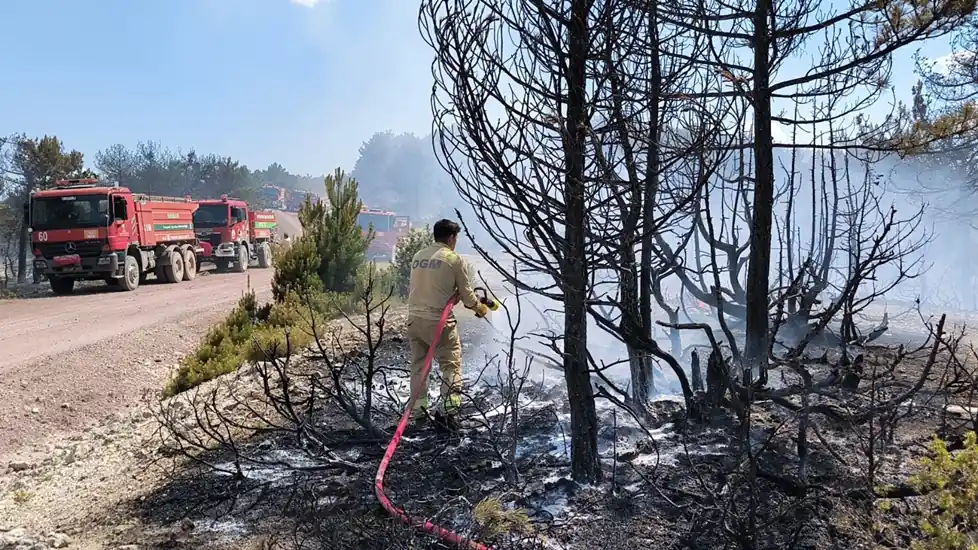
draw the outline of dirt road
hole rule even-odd
[[[258,294],[268,293],[273,269],[252,269],[244,274],[231,273],[221,274],[206,273],[193,281],[175,285],[150,282],[133,292],[121,292],[101,285],[88,288],[70,296],[13,300],[0,305],[0,348],[4,353],[0,357],[0,377],[7,379],[11,367],[49,356],[59,356],[76,349],[125,333],[160,327],[190,316],[206,316],[226,310],[233,305],[247,289],[249,281]]]
[[[176,284],[157,284],[150,282],[133,292],[125,292],[98,285],[64,297],[49,296],[0,302],[0,419],[0,463],[15,451],[27,452],[53,433],[82,428],[94,420],[133,405],[145,391],[158,392],[181,357],[192,350],[206,330],[231,309],[250,285],[262,299],[269,296],[273,269],[251,269],[243,274],[202,274],[197,280]],[[294,214],[277,213],[282,231],[294,236],[302,231]]]

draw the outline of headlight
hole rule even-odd
[[[33,265],[35,270],[42,270],[46,269],[46,262],[41,260],[35,260]]]

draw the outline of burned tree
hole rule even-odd
[[[691,3],[668,0],[660,3],[659,16],[667,23],[681,26],[710,40],[709,55],[695,61],[702,70],[725,75],[726,87],[691,94],[706,97],[739,97],[748,100],[753,122],[751,138],[742,145],[750,151],[750,171],[745,173],[750,200],[747,274],[743,315],[747,329],[745,361],[763,382],[766,378],[770,339],[769,283],[772,269],[772,235],[777,184],[775,178],[775,149],[796,145],[774,143],[772,122],[790,127],[815,126],[823,134],[829,122],[842,120],[876,101],[888,87],[892,53],[915,42],[949,33],[972,12],[974,5],[951,0],[920,3],[893,1],[853,2],[843,10],[822,12],[818,2],[803,0],[781,3],[768,1],[724,3],[702,0]],[[832,133],[814,148],[837,150],[881,142],[878,135]],[[803,72],[790,70],[785,61],[802,56],[804,46],[818,39],[825,43],[811,58],[811,69]],[[776,115],[779,106],[791,108],[791,102],[806,106],[812,115]],[[746,49],[754,50],[750,56],[744,55]]]
[[[591,313],[597,324],[626,345],[630,367],[630,391],[624,400],[639,407],[646,406],[652,386],[652,360],[665,358],[677,378],[687,387],[685,372],[653,339],[654,305],[662,309],[673,323],[678,322],[679,306],[667,302],[662,284],[677,268],[676,261],[663,261],[656,249],[664,234],[674,234],[688,217],[709,174],[728,150],[730,124],[738,122],[726,98],[697,102],[683,95],[689,89],[707,85],[690,60],[704,54],[705,42],[683,38],[683,29],[660,24],[655,14],[631,1],[605,3],[599,23],[603,47],[591,68],[595,90],[593,106],[595,126],[589,131],[595,157],[595,219],[602,222],[590,225],[593,261]],[[671,355],[677,358],[683,353],[678,330],[671,330]],[[700,170],[691,169],[690,156],[705,160]]]
[[[587,353],[587,311],[589,264],[587,229],[591,223],[593,185],[587,133],[593,114],[587,63],[598,51],[598,23],[602,6],[586,0],[566,2],[514,2],[503,4],[478,0],[426,0],[421,7],[421,24],[427,41],[436,52],[434,102],[436,149],[462,197],[472,206],[479,221],[505,253],[519,260],[520,270],[513,272],[477,242],[479,253],[512,284],[560,303],[563,307],[562,364],[571,408],[572,472],[577,481],[593,481],[601,477],[597,448],[597,421]]]

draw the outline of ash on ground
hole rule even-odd
[[[746,490],[734,481],[745,457],[738,426],[729,414],[720,411],[703,424],[686,424],[681,398],[661,397],[649,405],[640,422],[607,400],[598,400],[600,457],[604,480],[587,486],[570,481],[569,404],[559,382],[528,381],[516,393],[496,375],[471,381],[461,433],[451,438],[426,429],[412,431],[400,442],[384,485],[391,500],[416,522],[430,521],[497,549],[536,548],[718,548],[731,547],[731,517],[743,517],[719,504],[732,493]],[[349,549],[443,548],[435,538],[399,523],[381,507],[375,494],[374,476],[389,441],[359,426],[336,401],[321,400],[324,405],[302,418],[317,433],[316,443],[274,426],[204,453],[170,453],[176,466],[166,486],[130,505],[147,525],[171,526],[187,520],[200,527],[190,545],[233,546],[238,539],[260,537],[265,547]],[[790,435],[780,440],[773,435],[792,420],[777,409],[759,403],[753,416],[749,442],[770,448],[744,501],[763,495],[763,507],[754,520],[763,524],[764,539],[753,541],[753,548],[877,547],[884,536],[871,531],[877,511],[871,501],[847,495],[844,488],[857,486],[858,457],[837,457],[837,450],[852,451],[856,434],[846,425],[824,425],[808,465],[810,484],[804,494],[780,477],[764,473],[793,470]],[[373,393],[376,402],[389,401],[374,417],[375,426],[392,434],[407,393],[405,342],[395,337],[378,348],[375,362],[401,374],[384,378]],[[880,480],[897,480],[911,462],[909,447],[926,439],[931,432],[910,430],[896,435],[895,448],[908,447],[880,466]],[[201,429],[202,410],[182,405],[181,422],[185,429],[223,430],[210,418]],[[261,382],[254,368],[238,377],[252,402],[262,400]],[[908,519],[884,538],[899,547],[915,529]],[[248,413],[211,396],[212,410],[234,410],[237,419]],[[175,544],[173,534],[160,529],[160,544]],[[316,392],[301,389],[296,377],[290,383],[295,394]],[[302,369],[321,369],[314,357]]]

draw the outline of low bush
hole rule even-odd
[[[361,267],[356,276],[353,291],[349,293],[326,292],[319,288],[299,284],[294,287],[284,286],[285,294],[274,303],[258,304],[254,291],[247,292],[223,321],[211,328],[194,353],[185,358],[164,390],[164,397],[170,397],[218,377],[236,371],[243,363],[266,361],[298,353],[312,345],[316,334],[322,334],[326,324],[344,313],[349,314],[363,313],[365,309],[364,292],[368,284],[372,284],[371,305],[391,298],[397,275],[390,269],[383,269],[369,264]]]
[[[273,250],[275,270],[272,282],[272,288],[273,296],[276,301],[282,301],[290,293],[304,293],[320,291],[323,287],[318,271],[320,267],[321,260],[316,241],[310,237],[303,236],[295,239],[291,246],[278,246]]]
[[[313,343],[314,337],[312,331],[288,327],[265,325],[256,329],[250,346],[246,348],[246,359],[251,362],[256,362],[284,358],[306,349]]]
[[[925,458],[919,471],[910,481],[914,488],[925,496],[921,505],[921,516],[920,526],[924,535],[923,539],[912,543],[913,550],[972,550],[976,548],[972,536],[978,528],[978,438],[974,432],[967,432],[963,448],[953,455],[943,440],[936,439],[931,447],[932,457]]]
[[[254,291],[249,291],[240,299],[238,304],[223,321],[210,329],[194,353],[185,358],[164,390],[164,397],[170,397],[218,377],[235,371],[245,362],[255,362],[284,357],[308,347],[313,341],[314,332],[308,306],[302,306],[297,294],[290,294],[280,303],[258,305]],[[316,312],[318,322],[326,322],[329,318],[328,314]]]
[[[265,308],[259,308],[253,291],[249,291],[240,299],[238,304],[222,322],[211,328],[194,353],[184,359],[164,391],[164,397],[170,397],[225,374],[235,371],[245,359],[244,344],[250,343],[256,324],[260,323],[259,314],[265,312]]]
[[[381,298],[387,298],[397,296],[397,287],[399,283],[399,275],[392,266],[382,267],[372,262],[359,267],[355,280],[354,288],[350,295],[355,298],[361,298],[369,285],[372,289],[372,295],[374,299]]]

